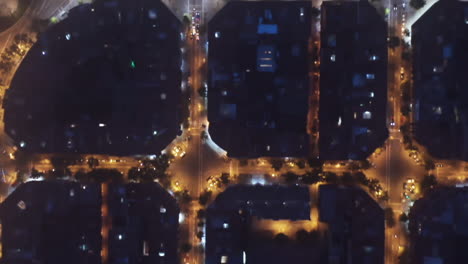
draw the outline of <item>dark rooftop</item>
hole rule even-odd
[[[462,188],[448,187],[433,190],[423,198],[416,201],[411,209],[409,216],[410,220],[409,228],[410,232],[410,244],[412,248],[411,261],[412,264],[435,263],[452,264],[465,263],[468,259],[468,253],[466,250],[468,247],[468,228],[466,223],[468,223],[468,188]]]
[[[328,232],[332,239],[329,248],[329,260],[338,260],[338,263],[384,264],[384,245],[385,237],[384,212],[377,202],[372,199],[364,190],[356,187],[344,187],[336,185],[321,185],[319,188],[319,216],[320,221],[328,224]]]
[[[293,187],[274,186],[265,186],[257,185],[253,186],[241,185],[237,185],[228,188],[223,192],[219,194],[213,203],[209,205],[207,212],[206,233],[206,264],[225,263],[243,263],[244,257],[248,259],[248,263],[281,263],[280,260],[292,256],[299,249],[292,247],[288,250],[282,247],[282,254],[272,254],[281,258],[277,258],[276,261],[268,261],[271,257],[263,256],[263,262],[253,261],[250,259],[258,259],[265,252],[265,248],[257,246],[254,241],[259,238],[251,232],[251,218],[254,217],[260,219],[288,219],[293,221],[298,220],[310,220],[310,195],[307,187],[291,186]],[[266,241],[265,245],[271,245],[270,241]]]
[[[109,263],[118,264],[162,263],[167,264],[178,264],[178,225],[179,209],[175,199],[157,183],[108,184],[105,190],[98,184],[83,184],[65,181],[42,181],[21,184],[0,206],[0,218],[2,222],[2,263],[9,264],[37,263],[58,264],[101,264],[101,250],[104,246],[107,251]],[[108,239],[102,239],[103,234],[107,234],[104,227],[109,227]]]
[[[320,110],[319,114],[320,126],[320,158],[334,160],[345,160],[349,159],[360,160],[367,158],[375,149],[383,144],[388,135],[386,124],[387,92],[387,24],[374,7],[367,1],[346,2],[340,1],[330,1],[322,3],[321,28],[320,97]]]
[[[178,225],[179,209],[175,199],[157,183],[139,184],[132,183],[125,185],[112,185],[109,192],[109,209],[112,223],[112,227],[109,233],[109,243],[110,263],[124,263],[133,264],[142,263],[167,264],[178,263],[177,249],[178,241]]]
[[[71,10],[67,19],[53,26],[40,36],[38,42],[32,47],[19,68],[12,82],[4,103],[6,132],[25,150],[37,152],[60,152],[101,153],[121,155],[158,153],[170,143],[180,131],[181,90],[180,85],[181,74],[180,70],[181,58],[179,46],[181,27],[181,23],[161,1],[139,0],[128,1],[122,0],[111,0],[82,5]]]
[[[418,142],[425,146],[432,156],[441,159],[457,159],[468,160],[468,112],[466,104],[468,100],[468,90],[463,87],[468,87],[468,32],[468,3],[454,0],[439,0],[432,7],[413,24],[412,29],[414,97],[415,136]]]
[[[307,122],[309,87],[308,69],[309,57],[307,47],[311,29],[310,16],[311,3],[306,1],[278,2],[264,1],[258,2],[234,1],[227,4],[209,23],[208,31],[209,47],[208,116],[210,123],[209,131],[212,139],[232,157],[287,156],[304,156],[308,154],[309,137],[306,130]]]
[[[76,182],[56,181],[30,182],[22,184],[0,205],[0,217],[2,224],[2,263],[9,264],[37,263],[58,264],[68,263],[73,264],[86,264],[101,263],[101,205],[100,186],[93,184],[83,186]]]

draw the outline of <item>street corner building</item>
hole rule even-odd
[[[381,146],[388,137],[388,133],[386,121],[387,97],[387,24],[374,7],[367,1],[354,1],[350,2],[336,1],[328,1],[322,3],[321,12],[320,71],[319,150],[321,159],[330,160],[361,160],[367,158],[376,148]]]
[[[320,186],[318,201],[313,201],[308,187],[294,186],[259,185],[249,186],[239,185],[230,187],[222,193],[208,206],[206,226],[206,264],[228,263],[232,264],[259,263],[283,264],[288,263],[300,264],[313,263],[341,263],[384,264],[385,219],[383,209],[363,190],[357,187],[349,187],[330,184]],[[311,228],[312,218],[318,218],[321,228]],[[311,209],[315,202],[318,208],[318,216],[313,216]]]
[[[21,184],[0,206],[0,217],[2,225],[2,263],[9,264],[43,263],[52,264],[105,264],[110,263],[114,264],[125,263],[129,264],[150,263],[178,264],[177,248],[178,242],[178,224],[179,208],[174,198],[156,183],[138,184],[85,184],[63,181],[34,181]]]
[[[57,181],[49,182],[30,182],[22,184],[0,205],[0,216],[2,227],[2,264],[16,264],[37,263],[60,264],[66,263],[73,264],[86,264],[101,263],[101,197],[100,186],[96,184],[90,184],[85,186],[75,182]]]
[[[409,214],[410,250],[410,263],[415,264],[424,264],[428,263],[441,264],[451,264],[466,263],[468,260],[468,253],[466,249],[468,248],[468,188],[445,187],[432,190],[423,198],[416,201]]]
[[[415,122],[414,131],[415,138],[420,144],[424,145],[432,156],[439,159],[456,159],[468,161],[468,111],[466,104],[468,97],[468,78],[467,74],[468,70],[468,3],[454,0],[440,0],[430,7],[412,26],[413,68],[414,102],[414,109],[413,113]]]
[[[18,69],[4,100],[5,116],[5,130],[18,146],[26,151],[46,153],[57,152],[127,155],[157,153],[166,147],[181,131],[181,55],[180,46],[182,24],[161,1],[141,0],[99,0],[92,4],[82,4],[70,10],[67,18],[57,24],[51,25],[47,31],[39,35],[37,43],[33,46]]]
[[[303,157],[309,154],[309,137],[307,130],[308,98],[310,89],[308,72],[311,55],[307,52],[311,29],[311,3],[304,1],[278,2],[266,1],[258,2],[236,1],[230,2],[213,17],[208,25],[208,58],[209,64],[208,89],[208,114],[210,135],[214,142],[224,149],[230,157],[249,157],[253,158],[262,156],[277,157]]]
[[[326,225],[327,230],[328,252],[328,263],[351,263],[374,264],[384,264],[385,240],[385,222],[384,211],[376,201],[365,191],[358,187],[342,186],[331,184],[319,186],[319,221]]]
[[[178,264],[178,241],[179,214],[180,210],[174,197],[169,194],[166,190],[156,183],[147,183],[143,184],[135,183],[131,183],[126,185],[111,185],[109,189],[109,215],[111,224],[109,231],[109,263],[127,263]]]
[[[310,195],[307,187],[293,186],[289,187],[273,185],[269,186],[256,185],[252,186],[244,185],[237,185],[228,188],[217,196],[215,200],[209,206],[207,210],[206,235],[206,264],[230,263],[236,264],[247,263],[285,263],[289,261],[296,264],[305,263],[306,260],[310,261],[310,257],[304,247],[295,247],[291,245],[277,248],[271,239],[265,239],[261,233],[254,230],[255,223],[267,220],[289,220],[293,221],[310,220]]]

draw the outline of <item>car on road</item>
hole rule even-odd
[[[415,179],[411,178],[408,178],[403,184],[403,200],[415,200],[416,198],[417,191],[416,187],[416,183]]]
[[[317,126],[314,125],[311,130],[312,130],[312,135],[316,137],[317,135],[318,137],[318,131]]]
[[[395,125],[395,121],[393,117],[392,118],[390,124],[390,126],[394,127]]]

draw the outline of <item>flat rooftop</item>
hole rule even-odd
[[[383,144],[388,135],[386,120],[387,98],[387,24],[374,7],[367,1],[355,1],[351,2],[335,1],[323,2],[321,9],[321,42],[320,71],[319,150],[321,159],[330,160],[362,160],[367,158],[375,149]]]
[[[66,181],[35,181],[22,184],[0,205],[0,217],[2,224],[2,263],[9,264],[39,263],[56,264],[70,263],[75,264],[101,264],[101,249],[107,249],[108,263],[178,263],[178,246],[179,208],[174,197],[158,184],[152,183],[108,184],[104,190],[100,184],[84,184]],[[103,234],[108,234],[107,239],[103,240]]]
[[[329,252],[329,259],[344,259],[349,263],[378,264],[384,264],[385,228],[384,210],[380,206],[370,195],[360,188],[356,187],[348,187],[331,184],[319,186],[319,221],[327,225],[327,231],[330,237]]]
[[[311,29],[310,17],[311,3],[304,1],[277,2],[267,1],[255,2],[235,1],[229,3],[213,17],[208,26],[209,51],[208,56],[209,67],[208,88],[208,107],[209,131],[213,141],[226,151],[230,157],[288,156],[307,156],[309,147],[309,137],[306,130],[307,124],[309,85],[308,68],[309,62],[308,45]]]
[[[77,182],[57,181],[49,181],[47,182],[30,182],[22,184],[0,205],[0,217],[2,224],[2,263],[14,264],[33,263],[64,264],[62,263],[79,264],[87,263],[92,264],[101,264],[101,200],[100,185],[96,184],[81,185]]]
[[[159,264],[178,263],[178,246],[179,208],[174,197],[171,196],[166,190],[156,183],[147,183],[143,184],[133,183],[125,185],[112,185],[109,190],[109,214],[112,220],[112,226],[109,232],[109,243],[110,263],[150,263]]]
[[[282,247],[273,241],[273,235],[260,233],[255,226],[254,222],[264,221],[265,219],[274,221],[279,220],[297,222],[303,220],[310,220],[311,206],[309,189],[305,187],[295,186],[259,185],[252,186],[246,185],[236,185],[228,188],[217,196],[215,200],[210,204],[207,210],[206,235],[206,264],[222,263],[224,259],[229,263],[241,263],[245,257],[249,263],[284,263],[284,259],[305,260],[309,262],[310,258],[300,258],[307,256],[316,256],[314,250],[305,249],[304,245],[297,245],[293,243],[286,247]],[[263,253],[274,248],[278,251],[267,256]],[[295,261],[294,263],[305,263]],[[258,222],[258,226],[263,224]]]
[[[412,256],[411,255],[412,263],[418,264],[422,264],[429,260],[434,261],[428,263],[461,263],[468,259],[468,253],[466,249],[468,246],[468,228],[466,224],[468,221],[468,188],[445,187],[432,190],[422,198],[416,201],[409,214],[409,220],[410,241]]]
[[[71,10],[66,19],[52,26],[40,36],[38,41],[31,49],[20,66],[7,93],[4,103],[6,132],[13,138],[17,145],[27,151],[46,153],[59,152],[82,153],[101,153],[117,155],[149,154],[158,153],[163,149],[180,133],[181,113],[181,57],[179,45],[180,39],[181,23],[161,1],[139,0],[133,1],[113,0],[81,5]]]
[[[468,161],[468,112],[465,105],[468,98],[468,91],[462,87],[468,87],[468,48],[468,3],[454,0],[440,0],[433,5],[412,25],[413,67],[415,138],[420,144],[424,145],[432,156],[439,159],[456,159]]]

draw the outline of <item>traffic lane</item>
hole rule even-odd
[[[385,148],[386,148],[385,152],[372,159],[372,161],[375,165],[375,167],[365,171],[366,175],[370,178],[377,178],[387,191],[388,189],[389,191],[390,202],[399,202],[401,198],[403,182],[408,178],[421,179],[425,173],[424,168],[414,162],[414,160],[410,158],[408,153],[404,149],[399,139],[389,139],[386,144]]]
[[[199,135],[193,135],[189,146],[184,157],[179,160],[184,162],[175,162],[169,169],[172,175],[174,175],[174,180],[178,180],[183,185],[187,187],[191,193],[196,194],[205,188],[208,177],[221,174],[223,172],[229,172],[229,164],[215,151],[202,141]]]
[[[403,184],[406,179],[412,178],[419,182],[426,173],[425,169],[421,166],[415,163],[413,159],[410,158],[408,154],[404,149],[401,143],[397,140],[393,140],[392,145],[391,161],[389,165],[390,165],[392,169],[391,178],[391,188],[390,198],[391,202],[397,202],[401,201],[403,189]]]

